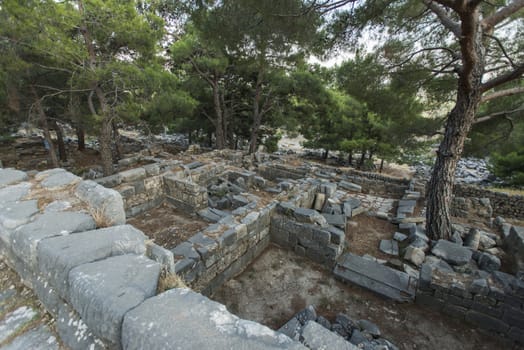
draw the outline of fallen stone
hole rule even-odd
[[[464,246],[470,248],[474,250],[478,250],[480,242],[480,237],[481,235],[479,230],[474,228],[472,228],[468,233],[465,238],[464,241]]]
[[[478,259],[478,267],[483,270],[491,273],[492,272],[499,270],[501,266],[501,262],[499,258],[493,255],[486,253],[482,253]]]
[[[346,225],[346,216],[344,215],[334,215],[328,214],[322,213],[324,214],[321,214],[326,220],[329,225],[331,225],[344,229]]]
[[[315,310],[313,306],[309,305],[309,306],[299,312],[295,315],[295,318],[299,321],[301,325],[305,325],[308,321],[315,321],[317,317],[316,311]]]
[[[294,317],[290,320],[279,329],[277,331],[283,334],[294,340],[299,341],[302,326],[301,324],[296,317]]]
[[[252,350],[273,349],[305,349],[304,346],[281,333],[276,332],[264,326],[254,322],[240,319],[227,311],[226,307],[188,289],[172,289],[161,294],[146,300],[141,305],[126,313],[122,327],[122,344],[124,349],[129,350],[156,349],[214,349],[218,350],[233,349],[248,349]]]
[[[16,183],[27,180],[28,178],[27,174],[24,172],[19,170],[8,168],[0,168],[0,188]]]
[[[325,203],[326,197],[327,196],[323,193],[317,193],[315,196],[315,198],[313,208],[318,211],[321,211],[323,208]]]
[[[452,237],[449,239],[453,242],[460,245],[463,245],[463,241],[460,232],[456,231],[454,231]]]
[[[398,242],[394,240],[381,240],[379,245],[379,249],[384,253],[389,255],[398,256],[399,253]]]
[[[327,319],[322,316],[318,316],[316,320],[316,323],[320,324],[320,325],[329,330],[331,330],[331,323]]]
[[[325,182],[320,185],[320,189],[322,193],[323,193],[328,197],[332,197],[334,193],[335,193],[337,188],[337,184],[335,183]]]
[[[58,350],[59,346],[58,342],[55,336],[51,332],[47,326],[43,326],[41,325],[22,334],[17,336],[13,341],[6,345],[1,347],[2,350]]]
[[[496,246],[496,241],[488,236],[489,235],[481,234],[480,236],[479,245],[479,249],[484,250],[484,251],[488,249],[492,248]]]
[[[395,232],[395,235],[394,233],[393,239],[397,241],[397,242],[401,242],[408,238],[408,236],[404,234],[399,232]]]
[[[15,334],[25,325],[29,323],[37,314],[37,312],[31,308],[26,306],[21,306],[9,313],[0,321],[0,344],[2,343]]]
[[[357,346],[357,349],[366,349],[370,347],[371,345],[369,340],[362,332],[357,329],[355,329],[351,335],[351,337],[349,340],[351,343]]]
[[[446,240],[439,240],[436,244],[431,251],[434,255],[443,259],[447,262],[454,265],[464,265],[470,261],[472,256],[471,250],[467,248]]]
[[[404,259],[410,262],[411,262],[417,266],[421,266],[425,259],[425,255],[424,251],[418,248],[410,246],[408,246],[405,251],[404,255]]]
[[[429,255],[426,255],[425,260],[424,262],[428,264],[431,268],[438,270],[442,272],[454,272],[453,268],[445,261],[437,257]]]
[[[359,185],[346,181],[341,181],[337,184],[342,188],[351,191],[356,192],[360,192],[362,191],[362,187]]]
[[[126,219],[123,201],[120,193],[114,190],[106,188],[92,181],[89,180],[83,181],[76,187],[75,194],[79,199],[87,203],[92,210],[96,211],[101,221],[105,222],[107,226],[125,224]]]
[[[325,350],[329,349],[352,350],[357,350],[358,348],[341,337],[330,331],[325,328],[319,324],[313,321],[309,321],[302,329],[302,340],[303,344],[308,348],[312,350]]]
[[[383,296],[399,301],[412,301],[414,297],[415,293],[414,285],[409,284],[411,279],[409,275],[405,273],[382,265],[373,261],[365,259],[351,253],[347,253],[342,256],[335,267],[334,272],[336,277],[345,282],[353,283],[363,287]]]
[[[360,328],[363,333],[367,333],[371,335],[375,338],[379,337],[381,334],[380,330],[377,325],[367,320],[360,320],[357,322]]]
[[[472,281],[468,289],[469,292],[476,294],[484,295],[488,295],[489,291],[489,287],[486,279],[482,278],[480,279],[476,279]]]
[[[82,265],[71,270],[69,274],[70,300],[71,304],[89,328],[97,336],[119,347],[121,342],[121,325],[125,314],[139,305],[146,299],[155,296],[161,265],[143,256],[129,255],[122,255]]]

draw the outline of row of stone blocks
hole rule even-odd
[[[77,211],[62,211],[66,202],[80,201],[89,208],[96,202],[115,214],[115,218],[124,218],[122,201],[116,192],[90,182],[85,182],[62,170],[36,174],[34,183],[24,182],[9,187],[13,183],[27,180],[25,173],[0,168],[0,245],[3,257],[35,291],[42,303],[56,318],[58,331],[63,342],[72,349],[181,349],[212,348],[219,349],[242,348],[264,349],[303,348],[300,344],[257,323],[241,320],[227,312],[225,307],[187,289],[175,289],[155,296],[161,267],[159,263],[146,257],[146,237],[134,227],[115,220],[116,226],[99,229],[90,214]],[[59,202],[47,205],[41,214],[37,205],[38,199],[25,200],[31,188],[62,189]]]
[[[429,306],[457,318],[476,324],[482,328],[506,335],[513,340],[524,344],[524,281],[506,273],[498,271],[491,273],[474,276],[435,270],[428,264],[422,264],[416,298],[417,303]]]

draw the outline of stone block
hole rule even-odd
[[[425,259],[425,255],[424,251],[418,248],[410,246],[408,246],[405,251],[404,255],[404,259],[405,259],[411,262],[417,266],[421,266]]]
[[[497,318],[491,317],[482,313],[475,311],[471,310],[467,312],[465,317],[466,321],[476,324],[485,329],[490,330],[501,333],[505,333],[509,330],[509,326],[505,323]]]
[[[295,342],[285,335],[271,330],[264,326],[254,322],[240,319],[228,312],[224,306],[188,289],[173,289],[147,300],[126,314],[124,320],[122,328],[122,344],[124,349],[129,350],[181,348],[179,349],[249,349],[253,350],[272,349],[306,349],[299,343]]]
[[[27,200],[29,201],[9,202],[0,204],[0,226],[2,226],[6,229],[10,230],[14,229],[19,226],[28,223],[31,217],[39,212],[37,200]]]
[[[347,217],[344,215],[335,214],[335,215],[323,213],[322,215],[326,220],[329,225],[332,225],[341,228],[345,228],[346,222]]]
[[[76,187],[75,194],[79,199],[85,202],[89,205],[90,209],[98,211],[102,218],[102,220],[113,225],[120,225],[125,224],[126,218],[122,197],[117,191],[105,188],[103,186],[99,185],[92,181],[88,180],[87,181],[83,181]]]
[[[41,241],[52,237],[95,229],[95,223],[91,216],[83,213],[73,212],[48,212],[37,216],[32,222],[18,228],[11,236],[13,250],[17,256],[30,266],[36,266],[37,246]]]
[[[146,245],[146,256],[152,260],[158,262],[162,267],[166,271],[170,273],[175,273],[174,260],[174,255],[171,251],[156,244],[149,241]]]
[[[346,181],[341,181],[337,184],[343,189],[355,192],[360,192],[362,191],[362,187],[359,185]]]
[[[61,303],[59,309],[58,316],[56,319],[56,329],[60,337],[60,339],[70,350],[106,350],[108,349],[102,340],[96,337],[83,321],[75,310],[65,303]]]
[[[136,168],[127,170],[119,173],[120,176],[122,180],[122,182],[135,182],[139,180],[143,180],[146,176],[146,172],[144,168],[140,167],[141,168]]]
[[[435,255],[443,259],[449,263],[455,265],[465,265],[471,260],[472,254],[471,250],[467,248],[451,242],[446,240],[439,240],[436,244],[431,251]]]
[[[316,350],[330,349],[351,350],[355,350],[360,349],[340,336],[332,332],[314,321],[308,321],[302,329],[301,328],[302,341],[309,349]]]
[[[28,178],[27,174],[24,172],[19,170],[8,168],[0,168],[0,188],[13,184],[23,181],[27,180]]]
[[[0,208],[10,203],[16,202],[21,200],[28,195],[32,184],[28,182],[23,182],[13,185],[7,186],[2,188],[0,187]]]
[[[70,295],[70,303],[93,333],[97,336],[108,341],[118,347],[121,343],[121,328],[124,315],[130,310],[138,306],[146,299],[155,295],[161,265],[143,256],[129,255],[122,255],[82,265],[71,270],[69,275]]]
[[[478,267],[483,270],[491,273],[492,272],[499,270],[501,266],[501,262],[499,258],[493,255],[486,253],[481,253],[478,259]]]
[[[398,242],[394,240],[381,240],[379,244],[379,248],[383,253],[394,256],[398,256],[399,253]]]

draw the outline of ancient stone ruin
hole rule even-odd
[[[215,151],[198,155],[186,154],[168,160],[140,154],[120,161],[118,166],[125,170],[104,178],[85,180],[62,169],[25,172],[13,169],[0,169],[0,251],[4,259],[34,291],[45,308],[56,320],[57,332],[63,344],[72,349],[305,349],[398,349],[371,321],[340,313],[331,321],[316,312],[315,306],[306,306],[276,331],[256,322],[239,318],[212,298],[226,282],[240,274],[271,245],[276,245],[319,265],[338,280],[367,289],[387,299],[429,307],[519,343],[524,344],[524,228],[513,224],[512,219],[524,219],[524,199],[479,190],[466,186],[457,187],[453,210],[456,217],[469,219],[456,223],[453,241],[432,242],[424,233],[423,182],[321,165],[291,157],[262,154],[248,155],[233,151]],[[396,226],[389,239],[382,239],[376,248],[382,258],[370,254],[357,254],[351,250],[356,241],[354,219],[369,216]]]

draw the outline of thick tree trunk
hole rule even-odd
[[[380,164],[379,171],[379,173],[382,173],[383,170],[384,160],[382,157]]]
[[[358,167],[360,167],[361,168],[364,164],[366,153],[365,149],[364,151],[363,149],[361,155],[359,162],[358,163]]]
[[[112,126],[109,118],[105,117],[104,118],[101,123],[101,127],[99,137],[100,152],[102,165],[104,176],[108,176],[113,174],[113,160],[111,146],[111,142]]]
[[[223,118],[224,117],[223,110],[221,104],[219,88],[218,87],[218,83],[213,86],[213,90],[214,106],[216,118],[215,130],[216,146],[217,149],[224,149],[226,145],[225,136],[223,128],[224,123]]]
[[[323,152],[322,158],[325,160],[327,160],[329,153],[329,149],[325,149],[324,154]]]
[[[114,119],[111,124],[114,137],[115,146],[116,150],[116,157],[117,159],[121,159],[123,155],[123,152],[121,144],[121,138],[120,134],[118,130],[118,127],[114,121]]]
[[[44,138],[45,142],[45,146],[48,152],[49,158],[49,165],[54,168],[59,168],[59,163],[49,129],[49,126],[46,114],[42,106],[40,98],[38,96],[33,86],[31,89],[35,99],[35,105],[41,126],[43,130]]]
[[[249,153],[253,153],[257,151],[257,145],[260,127],[261,125],[261,120],[262,118],[257,108],[256,112],[253,113],[253,121],[250,136]]]
[[[351,151],[349,151],[348,160],[349,165],[352,165],[353,161],[353,152]]]
[[[55,120],[51,120],[51,125],[54,130],[55,130],[57,137],[58,149],[60,161],[65,162],[67,161],[67,154],[65,145],[64,140],[63,133],[61,128]]]
[[[82,125],[78,125],[76,128],[76,132],[78,141],[78,150],[80,151],[84,151],[85,149],[85,131]]]
[[[452,225],[450,211],[452,200],[456,166],[461,156],[466,138],[473,124],[482,95],[481,88],[485,62],[485,49],[482,42],[483,38],[481,26],[478,20],[478,8],[474,11],[466,11],[461,14],[461,37],[460,41],[463,65],[459,74],[456,104],[448,116],[446,123],[444,137],[439,147],[431,178],[427,186],[426,232],[429,238],[434,240],[451,238],[452,233]]]

